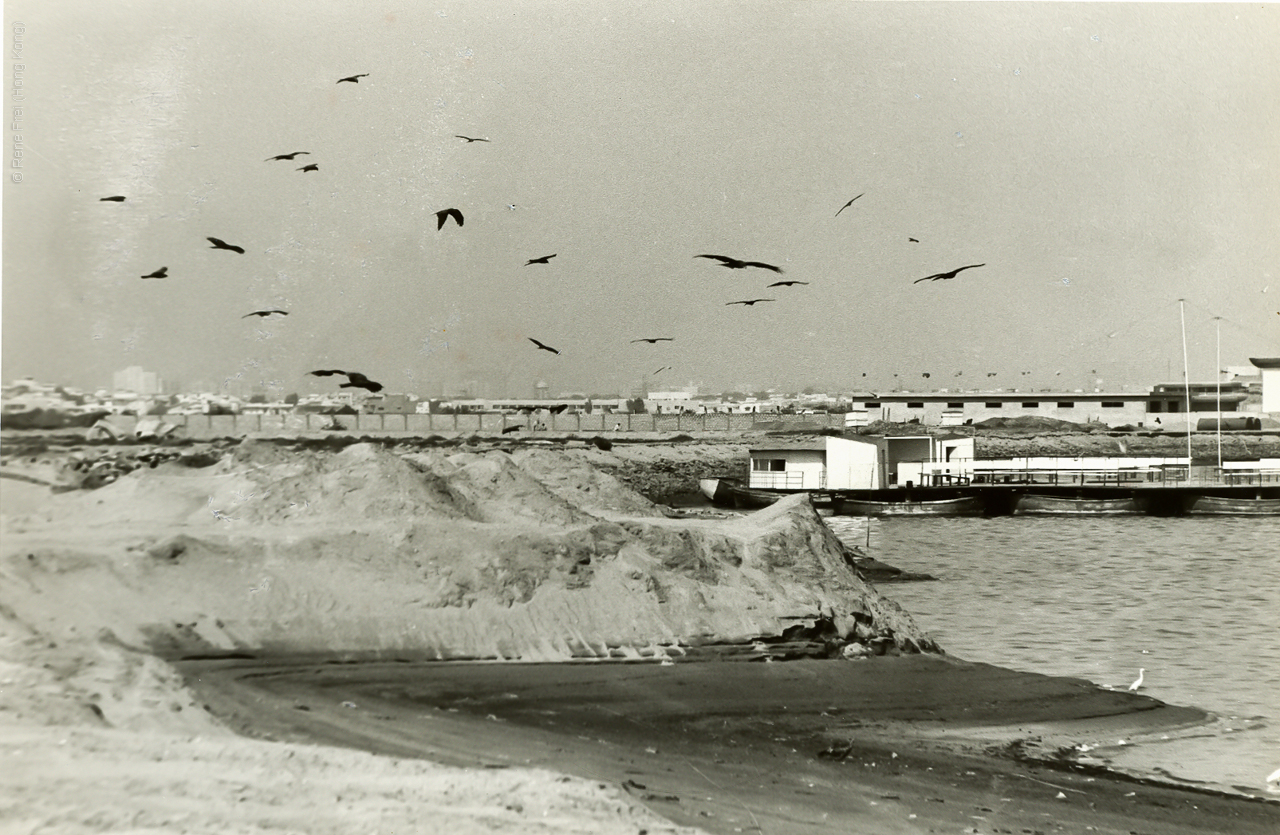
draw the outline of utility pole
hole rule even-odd
[[[1182,331],[1182,342],[1184,361],[1184,387],[1186,406],[1187,434],[1188,479],[1190,479],[1192,454],[1191,423],[1191,405],[1186,336],[1185,331],[1185,299],[1179,299]]]
[[[1222,474],[1221,422],[1222,418],[1221,399],[1221,376],[1222,372],[1220,346],[1220,324],[1222,316],[1215,316],[1217,349],[1216,361],[1217,399],[1217,463],[1220,479]]]

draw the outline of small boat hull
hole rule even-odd
[[[1280,515],[1280,498],[1257,498],[1205,496],[1188,497],[1184,505],[1184,512],[1189,515],[1251,515],[1271,516]]]
[[[886,502],[858,499],[840,498],[836,504],[836,514],[850,516],[966,516],[981,515],[985,509],[982,500],[975,495],[956,498],[922,501],[890,501]]]
[[[1015,515],[1112,515],[1135,514],[1141,512],[1138,502],[1134,497],[1111,499],[1081,498],[1041,495],[1036,494],[1027,494],[1018,497],[1013,511]]]
[[[771,505],[786,496],[809,491],[771,491],[748,488],[739,481],[720,477],[719,479],[699,479],[699,491],[719,507],[742,509],[760,509]],[[812,501],[814,496],[810,495]]]

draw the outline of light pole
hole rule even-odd
[[[1182,342],[1184,362],[1184,387],[1186,407],[1187,431],[1188,479],[1190,480],[1192,455],[1191,422],[1192,418],[1189,377],[1189,369],[1187,355],[1187,347],[1185,331],[1185,299],[1179,299],[1182,334]]]
[[[1220,347],[1220,324],[1222,316],[1215,316],[1217,349],[1216,358],[1217,402],[1217,455],[1218,477],[1222,478],[1221,419],[1221,377],[1222,373]]]

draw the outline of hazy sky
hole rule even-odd
[[[124,366],[139,365],[186,384],[263,383],[277,393],[333,390],[336,380],[305,376],[316,367],[362,371],[397,392],[477,378],[494,394],[527,395],[538,378],[559,390],[613,391],[669,365],[650,385],[882,387],[1138,387],[1182,377],[1178,298],[1185,297],[1192,378],[1214,379],[1215,316],[1220,316],[1223,366],[1280,354],[1280,18],[1276,6],[1222,4],[745,2],[223,2],[28,0],[5,3],[6,89],[11,100],[13,22],[25,23],[24,181],[4,180],[3,373],[97,388]],[[787,272],[722,268],[700,252],[774,263]],[[435,212],[454,206],[466,223],[437,231]],[[929,274],[982,262],[951,281],[912,283]],[[240,318],[261,306],[288,309],[288,318]],[[208,248],[207,235],[245,247],[244,256]],[[561,349],[559,357],[534,348],[528,336]],[[749,307],[725,303],[754,297],[778,300]],[[676,341],[651,345],[629,340],[660,335]],[[778,278],[810,283],[765,290]],[[293,163],[266,157],[307,150]],[[165,265],[167,280],[139,279]],[[548,266],[523,264],[556,252]]]

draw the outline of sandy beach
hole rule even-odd
[[[0,570],[0,732],[6,763],[0,782],[6,832],[272,831],[706,832],[1272,832],[1280,822],[1280,805],[1090,767],[1072,748],[1101,734],[1130,738],[1204,721],[1202,712],[1088,684],[967,663],[944,655],[904,612],[859,578],[842,548],[805,501],[797,499],[745,518],[677,518],[610,476],[646,460],[733,464],[743,447],[730,444],[542,448],[516,444],[434,450],[251,442],[137,469],[96,490],[52,490],[65,474],[56,449],[6,460],[1,484],[5,535]]]

